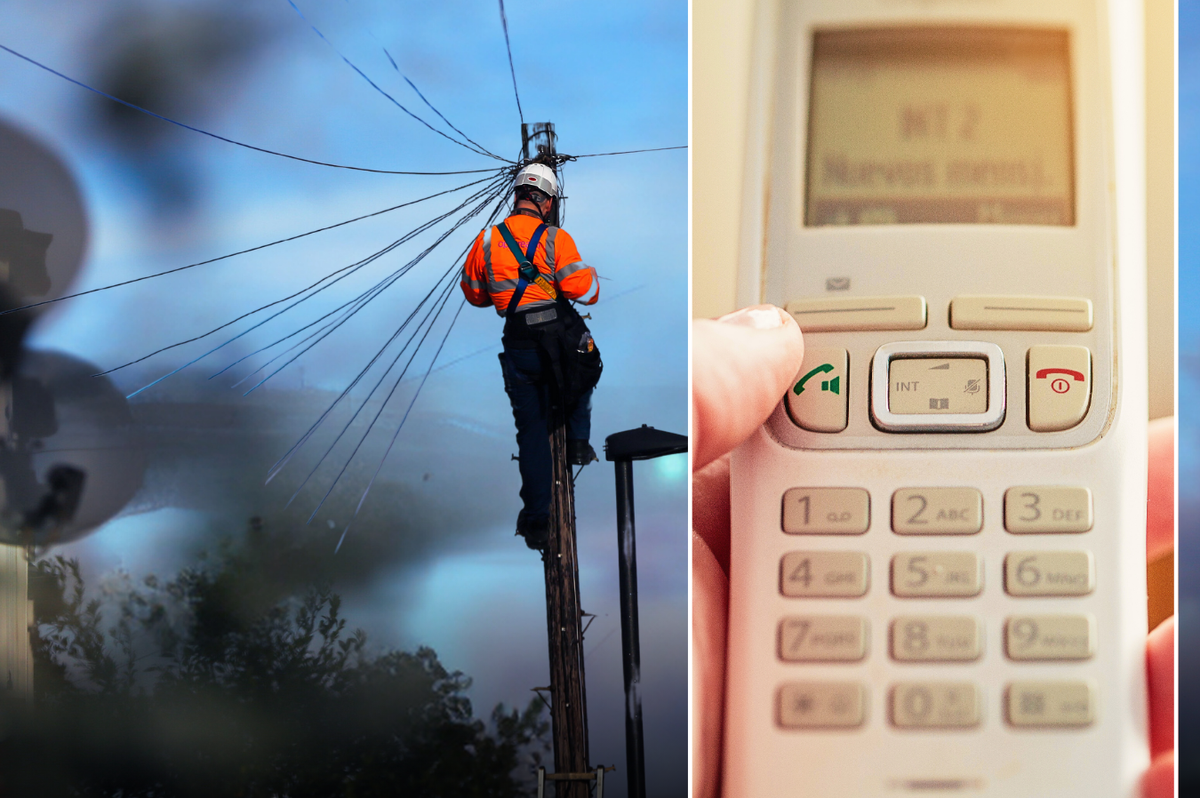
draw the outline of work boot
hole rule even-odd
[[[567,441],[568,459],[572,465],[582,466],[594,462],[598,462],[598,456],[587,440],[581,439],[572,439]]]
[[[527,547],[534,550],[544,550],[548,544],[549,521],[548,517],[530,519],[524,509],[518,513],[516,534],[525,538]]]

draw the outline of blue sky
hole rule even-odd
[[[510,535],[518,505],[511,418],[496,361],[501,322],[494,312],[466,307],[438,362],[464,360],[432,376],[383,474],[402,484],[445,473],[436,502],[485,503],[487,522],[450,544],[435,543],[349,592],[350,619],[382,645],[433,645],[446,664],[474,676],[477,711],[485,714],[495,702],[523,703],[547,677],[540,562]],[[453,177],[405,177],[356,173],[288,162],[163,126],[147,147],[129,147],[105,130],[103,105],[87,92],[0,52],[0,115],[56,148],[80,180],[91,222],[91,243],[76,291],[191,263],[373,211],[465,182]],[[122,41],[194,28],[197,13],[216,13],[231,51],[181,76],[174,88],[182,121],[252,144],[320,160],[388,169],[430,170],[487,168],[496,163],[430,133],[372,90],[282,0],[246,6],[220,0],[152,0],[79,4],[70,0],[16,0],[0,5],[0,42],[88,83],[100,82]],[[566,223],[585,258],[605,279],[590,323],[606,359],[605,378],[595,398],[594,446],[612,433],[645,423],[680,433],[687,430],[687,152],[673,151],[581,160],[565,167]],[[687,3],[677,2],[554,3],[531,0],[506,4],[516,74],[525,120],[555,122],[562,152],[578,154],[687,144]],[[440,201],[188,272],[60,304],[37,326],[32,345],[69,352],[106,368],[207,329],[362,257],[451,205]],[[495,1],[411,4],[366,0],[297,1],[297,5],[345,54],[408,108],[433,118],[392,67],[383,49],[446,117],[482,145],[510,158],[519,148],[519,120]],[[682,795],[686,785],[686,470],[679,457],[636,465],[644,700],[652,792]],[[610,466],[601,462],[577,483],[584,606],[599,615],[586,639],[595,762],[623,764],[614,495]],[[479,229],[475,220],[319,350],[276,379],[282,392],[301,386],[339,390]],[[85,559],[91,569],[169,570],[185,563],[221,513],[168,506],[113,522],[67,552]],[[184,347],[149,361],[145,371],[114,377],[128,391],[204,351]],[[204,377],[234,357],[204,360]],[[452,430],[442,448],[427,439],[440,429]],[[213,400],[229,401],[226,384],[213,383]],[[139,398],[170,397],[168,382]],[[175,478],[184,492],[195,475],[184,469]],[[340,530],[347,519],[318,517]],[[611,792],[624,794],[623,772]],[[397,255],[415,254],[429,238]]]
[[[1200,299],[1200,276],[1195,266],[1200,253],[1200,110],[1200,11],[1192,4],[1181,4],[1179,11],[1179,99],[1178,103],[1179,157],[1178,197],[1179,307],[1184,310]],[[1179,407],[1192,407],[1200,396],[1200,320],[1195,313],[1181,312],[1178,317],[1180,370],[1179,389]],[[1194,484],[1197,473],[1197,424],[1186,412],[1179,416],[1179,467],[1180,485]],[[1181,492],[1181,523],[1196,523],[1197,519],[1188,515],[1190,505],[1182,504],[1187,497]]]

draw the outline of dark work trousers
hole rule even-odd
[[[522,487],[520,493],[528,520],[538,520],[548,518],[552,491],[552,457],[549,439],[550,405],[549,369],[544,369],[537,349],[506,348],[500,357],[504,378],[505,389],[510,399],[516,426]],[[590,437],[591,389],[567,413],[567,438],[586,440]]]

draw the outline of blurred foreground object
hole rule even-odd
[[[66,164],[44,143],[0,117],[0,278],[10,295],[4,309],[63,296],[79,271],[87,245],[88,223],[81,193]],[[0,334],[7,338],[9,332],[0,326]]]
[[[8,411],[0,422],[0,478],[3,482],[3,504],[0,513],[0,543],[46,546],[80,538],[116,515],[141,486],[147,460],[125,398],[107,378],[93,376],[99,368],[65,353],[26,351],[17,374],[0,388],[0,396]]]

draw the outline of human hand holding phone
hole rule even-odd
[[[770,305],[735,312],[716,321],[698,321],[693,324],[693,651],[694,795],[706,798],[720,794],[720,765],[724,703],[730,532],[728,453],[763,424],[791,384],[803,355],[802,335],[790,315]],[[1173,794],[1174,621],[1170,619],[1151,632],[1147,644],[1152,765],[1143,782],[1147,798],[1164,798]],[[1173,547],[1173,420],[1162,420],[1151,423],[1149,442],[1149,508],[1147,526],[1147,551],[1149,560],[1161,555]]]

